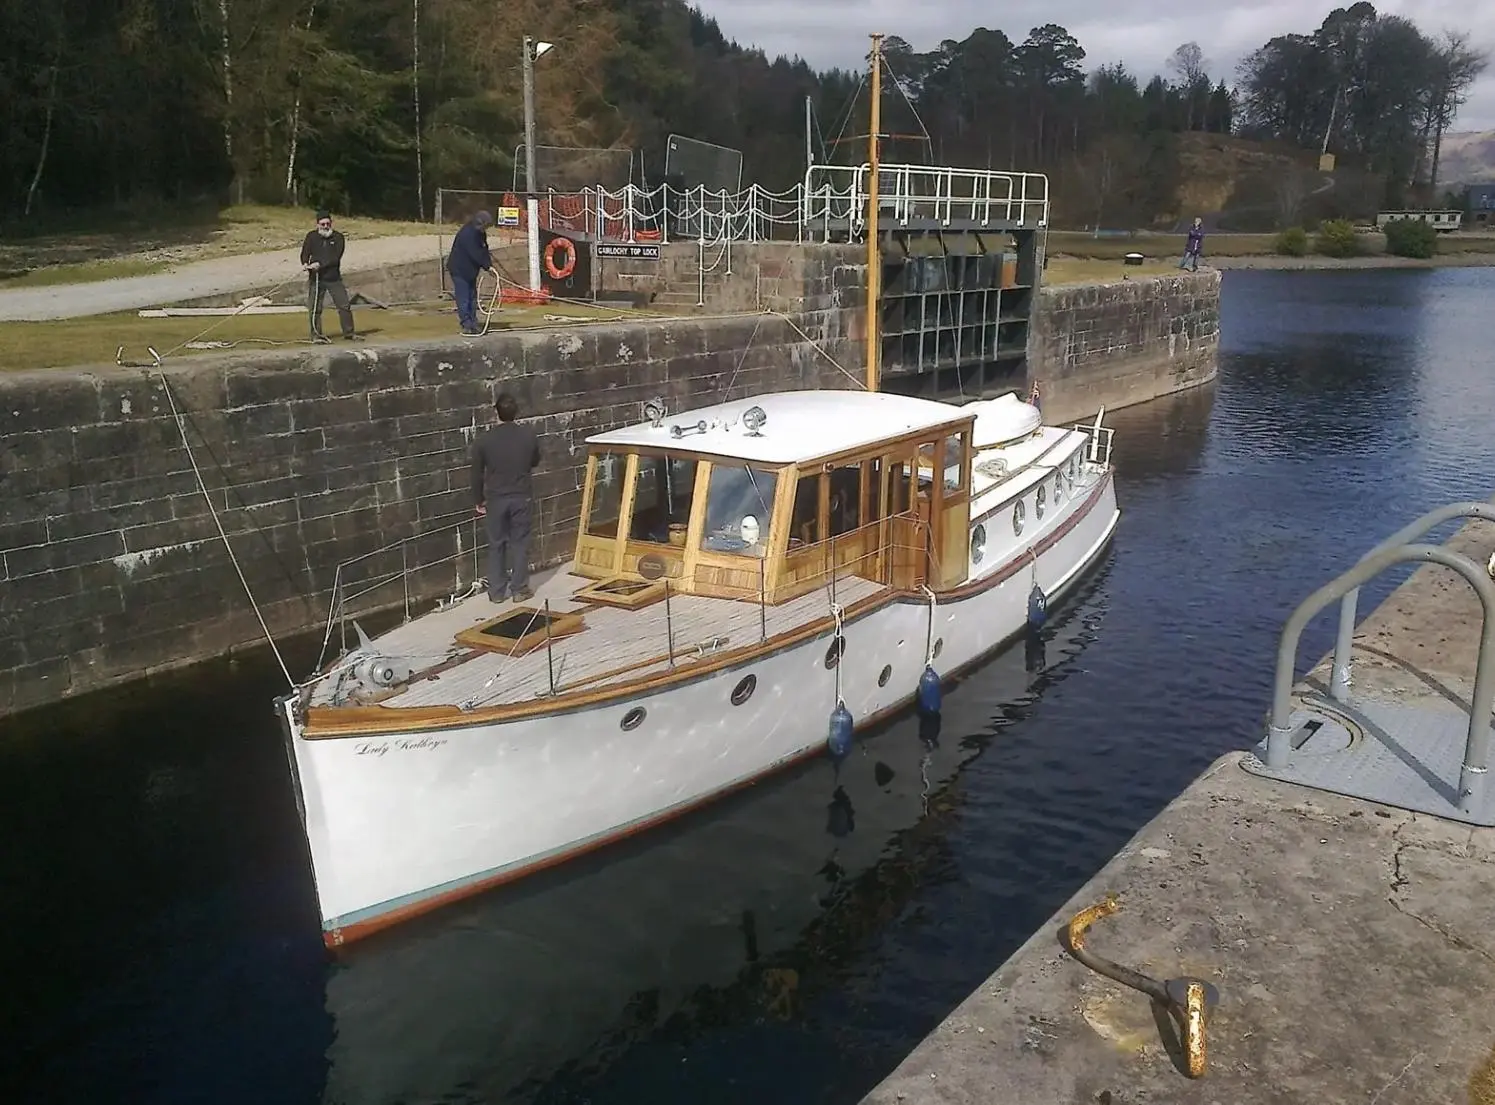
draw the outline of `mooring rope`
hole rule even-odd
[[[206,486],[185,428],[185,423],[175,403],[174,396],[164,373],[158,373],[160,378],[200,490],[256,617],[290,688],[295,691],[296,684],[273,636],[270,631],[227,536],[218,513]]]

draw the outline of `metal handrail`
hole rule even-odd
[[[1335,648],[1331,670],[1330,695],[1338,703],[1348,702],[1352,675],[1352,653],[1359,592],[1358,586],[1342,598]],[[1373,548],[1362,560],[1393,547],[1400,546],[1421,537],[1443,523],[1458,518],[1478,518],[1495,522],[1495,506],[1477,501],[1468,501],[1453,504],[1428,512]]]
[[[1436,545],[1404,544],[1374,552],[1300,603],[1285,624],[1277,652],[1273,705],[1265,758],[1268,768],[1282,769],[1289,762],[1292,728],[1289,724],[1296,655],[1301,635],[1308,622],[1322,610],[1393,565],[1408,562],[1436,563],[1450,568],[1466,578],[1479,596],[1482,607],[1481,634],[1465,750],[1460,775],[1459,807],[1462,812],[1473,812],[1483,793],[1482,781],[1488,766],[1492,701],[1495,697],[1495,580],[1466,556]]]

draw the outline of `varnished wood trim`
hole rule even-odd
[[[720,653],[685,670],[664,671],[637,681],[602,687],[553,699],[545,698],[464,712],[453,706],[402,709],[381,707],[316,707],[308,709],[303,736],[310,740],[464,727],[564,713],[651,693],[671,684],[692,681],[722,670],[741,666],[834,629],[834,619],[828,615],[772,637]],[[940,594],[941,601],[966,599],[1006,580],[1026,566],[1030,557],[1026,550],[1015,555],[1003,569]],[[1073,529],[1090,513],[1112,478],[1109,470],[1083,503],[1063,524],[1032,548],[1040,555]],[[911,598],[924,599],[915,591],[888,591],[871,595],[852,604],[842,614],[846,625],[891,603]]]

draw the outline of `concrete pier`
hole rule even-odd
[[[957,1102],[987,1105],[1129,1105],[1359,1102],[1388,1105],[1495,1105],[1495,832],[1248,775],[1237,752],[1221,759],[1146,827],[864,1100],[875,1105]],[[1447,569],[1422,567],[1361,625],[1356,635],[1356,684],[1423,704],[1469,702],[1479,635],[1480,606],[1469,586]],[[1219,999],[1207,1025],[1207,1073],[1189,1080],[1171,1020],[1147,996],[1090,971],[1065,951],[1059,933],[1075,914],[1114,893],[1121,911],[1094,923],[1085,945],[1100,955],[1159,979],[1193,975],[1218,987]],[[1483,565],[1495,547],[1495,526],[1473,522],[1448,542]],[[1327,687],[1327,660],[1307,680]],[[1305,580],[1304,595],[1325,580]]]

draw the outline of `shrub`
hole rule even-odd
[[[1346,220],[1328,220],[1320,225],[1315,241],[1315,251],[1327,257],[1344,258],[1352,257],[1360,254],[1360,244],[1353,224]]]
[[[1282,230],[1277,236],[1275,243],[1275,253],[1282,255],[1296,257],[1301,257],[1307,254],[1309,246],[1309,241],[1307,233],[1302,227],[1293,226]]]
[[[1388,222],[1384,228],[1387,253],[1397,256],[1424,259],[1433,257],[1438,251],[1437,232],[1428,222],[1418,219],[1399,219]]]

